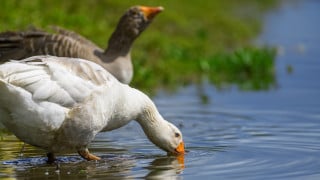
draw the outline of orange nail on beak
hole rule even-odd
[[[144,14],[147,19],[151,19],[156,15],[164,10],[164,8],[160,6],[161,7],[154,7],[140,6],[140,9]]]
[[[185,153],[184,144],[182,141],[175,150],[178,154],[184,154]]]

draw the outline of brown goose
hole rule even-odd
[[[90,41],[74,32],[55,27],[56,33],[53,34],[39,30],[31,30],[23,32],[5,32],[0,34],[0,62],[4,62],[13,59],[24,59],[24,58],[36,55],[50,55],[66,57],[73,57],[86,59],[92,61],[101,65],[118,79],[121,83],[129,84],[133,75],[133,70],[130,51],[134,41],[148,26],[152,21],[155,16],[164,9],[161,7],[133,6],[127,10],[123,16],[120,19],[115,31],[114,31],[109,40],[107,49],[103,50]]]

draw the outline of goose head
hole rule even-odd
[[[157,134],[157,138],[153,139],[150,139],[155,145],[162,149],[170,154],[176,155],[181,154],[185,154],[184,145],[182,134],[178,128],[170,122],[164,121],[163,127],[158,129],[160,130]]]
[[[184,154],[185,152],[183,139],[181,131],[173,124],[163,118],[158,112],[154,106],[153,108],[149,108],[145,109],[143,113],[137,119],[138,122],[141,126],[150,141],[154,144],[161,149],[165,151],[170,155],[175,155]]]
[[[152,21],[156,15],[163,11],[163,7],[160,6],[158,7],[136,6],[132,6],[134,7],[129,8],[120,19],[119,21],[116,29],[112,35],[109,41],[109,46],[115,44],[123,44],[127,46],[128,47],[130,47],[132,42],[145,30]]]
[[[152,21],[156,15],[162,11],[163,11],[163,7],[156,7],[138,6],[133,6],[124,14],[120,20],[119,25],[121,25],[124,30],[129,34],[130,34],[134,37],[136,37],[142,33],[148,26]]]

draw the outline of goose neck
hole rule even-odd
[[[130,53],[131,47],[134,41],[134,38],[130,38],[129,36],[124,33],[120,31],[116,30],[112,35],[109,40],[108,44],[108,48],[105,50],[105,54],[108,56],[126,56]]]

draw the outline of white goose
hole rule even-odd
[[[50,162],[54,161],[54,153],[59,152],[73,152],[77,151],[84,159],[91,160],[99,160],[100,158],[90,153],[87,148],[90,142],[95,138],[96,134],[102,131],[111,131],[127,124],[132,120],[136,120],[140,124],[150,141],[160,148],[170,153],[177,154],[184,154],[184,145],[181,132],[178,128],[163,118],[150,98],[142,92],[127,85],[121,83],[99,65],[85,60],[61,57],[47,56],[35,56],[21,61],[13,61],[0,65],[0,122],[10,131],[23,141],[34,146],[47,150],[48,160]]]

